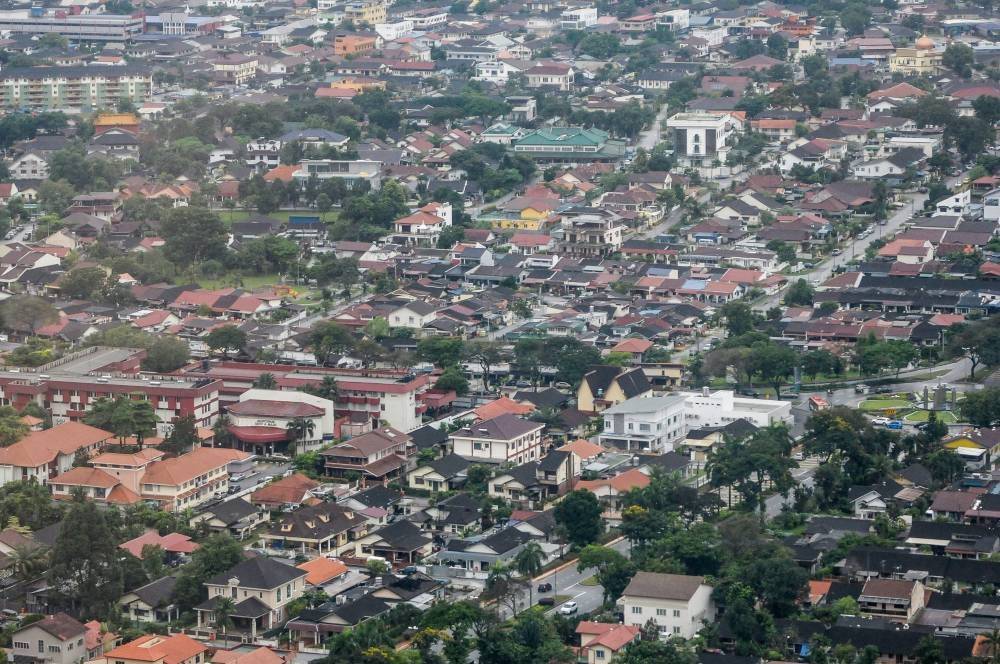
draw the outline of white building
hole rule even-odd
[[[522,419],[508,412],[492,419],[481,421],[454,432],[451,436],[454,453],[473,462],[520,464],[539,460],[542,455],[542,442],[541,433],[544,428],[543,424]]]
[[[603,411],[604,428],[599,441],[602,446],[619,449],[629,452],[663,453],[674,450],[674,442],[683,438],[687,431],[685,415],[688,395],[670,395],[647,398],[632,398]]]
[[[409,19],[401,19],[391,23],[380,23],[376,24],[375,29],[376,33],[386,41],[394,41],[414,31],[414,22]]]
[[[475,63],[475,74],[472,78],[475,80],[488,82],[500,85],[505,85],[509,80],[510,76],[520,74],[523,70],[510,62],[502,60],[490,60]]]
[[[1000,222],[1000,189],[994,189],[985,195],[983,199],[983,220],[986,221]]]
[[[47,179],[49,172],[47,162],[41,157],[32,152],[27,152],[19,157],[10,164],[8,168],[12,179]]]
[[[723,43],[728,35],[728,28],[720,26],[718,27],[711,27],[695,28],[690,31],[691,36],[703,39],[707,42],[706,46],[710,49],[720,47]]]
[[[971,191],[967,189],[935,203],[936,214],[945,214],[949,215],[956,214],[961,215],[969,212],[971,201]]]
[[[259,138],[246,144],[246,155],[245,162],[248,167],[268,170],[277,166],[280,164],[280,154],[283,143],[279,140],[275,140],[263,138]]]
[[[231,428],[255,436],[270,433],[276,436],[287,435],[289,423],[300,418],[311,423],[313,431],[300,440],[293,441],[298,453],[318,449],[325,442],[334,439],[335,425],[334,403],[329,400],[303,392],[260,389],[254,388],[241,393],[238,403],[230,406],[228,412]]]
[[[758,427],[764,427],[774,424],[783,423],[792,425],[791,402],[785,401],[739,397],[731,390],[720,390],[710,393],[706,387],[701,394],[688,394],[685,409],[686,425],[688,429],[722,426],[734,421],[744,419]]]
[[[693,638],[702,627],[715,619],[716,607],[712,598],[713,588],[705,583],[703,577],[645,572],[638,572],[632,579],[619,600],[625,624],[643,628],[650,619],[658,626],[661,638]]]
[[[690,9],[672,9],[655,13],[657,26],[661,26],[676,32],[687,30],[690,25]]]
[[[724,166],[732,146],[742,129],[740,122],[728,112],[681,112],[668,119],[667,126],[674,131],[674,147],[679,166],[703,169],[717,169],[719,165]]]
[[[582,30],[597,24],[598,18],[598,10],[594,7],[577,7],[575,8],[569,8],[563,11],[560,18],[560,25],[563,30]]]

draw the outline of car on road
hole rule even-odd
[[[838,248],[831,251],[831,255],[835,256],[839,256],[844,252],[840,249]]]
[[[577,613],[578,609],[578,604],[574,601],[569,601],[562,604],[559,608],[559,613],[562,615],[573,615]]]
[[[538,605],[543,606],[554,606],[555,602],[555,597],[543,597],[538,599]]]
[[[865,384],[856,384],[854,390],[856,394],[867,394],[870,390],[869,386]]]
[[[543,582],[538,585],[537,590],[540,593],[544,593],[552,591],[552,584],[548,582]]]
[[[884,417],[882,416],[872,417],[872,424],[875,425],[885,426],[891,421],[890,418]]]
[[[903,422],[899,420],[891,420],[885,424],[885,428],[892,430],[899,430],[903,429]]]

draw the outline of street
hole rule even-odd
[[[582,582],[594,576],[596,570],[590,569],[579,572],[575,561],[560,569],[543,574],[533,579],[530,592],[526,589],[518,599],[519,610],[527,608],[530,602],[536,605],[540,597],[565,597],[565,601],[575,601],[578,605],[578,614],[590,613],[600,608],[603,602],[603,588],[599,585],[583,585]],[[608,547],[628,557],[630,545],[625,539],[619,539]],[[551,583],[553,590],[545,593],[537,593],[537,587],[543,583]],[[509,607],[503,606],[500,612],[500,617],[505,620],[511,617]],[[557,612],[560,602],[546,612],[550,614]]]

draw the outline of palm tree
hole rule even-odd
[[[271,390],[276,389],[277,383],[274,374],[266,372],[259,375],[253,382],[252,387],[259,389],[266,389]]]
[[[235,604],[231,598],[225,597],[221,597],[217,602],[214,610],[215,618],[215,624],[217,628],[221,628],[224,635],[227,633],[227,629],[233,626],[232,616],[236,609]]]
[[[10,566],[15,576],[22,581],[28,581],[34,579],[45,566],[46,549],[38,544],[16,545],[8,555]]]
[[[533,605],[533,596],[532,579],[540,572],[544,558],[544,553],[538,542],[529,542],[514,558],[514,566],[518,573],[527,584],[529,591],[529,606]]]
[[[304,417],[295,417],[287,423],[286,430],[289,438],[292,445],[299,441],[313,436],[315,431],[315,424],[314,420]]]

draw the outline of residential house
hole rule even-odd
[[[60,612],[43,618],[13,632],[11,639],[10,654],[26,662],[36,662],[42,664],[79,664],[90,659],[85,644],[86,626],[82,623],[65,613]]]
[[[466,482],[466,474],[470,464],[469,460],[456,454],[450,454],[419,465],[407,473],[407,483],[411,488],[441,492],[459,489]]]
[[[510,413],[505,413],[496,417],[469,425],[451,434],[453,453],[474,462],[497,463],[512,463],[519,464],[539,459],[542,453],[542,432],[544,424],[522,419]]]
[[[652,396],[652,386],[641,368],[624,369],[613,365],[599,365],[592,368],[585,374],[577,391],[577,407],[580,411],[594,413],[637,396],[643,398]]]
[[[102,664],[200,664],[207,662],[208,646],[184,634],[178,633],[170,635],[149,634],[110,650],[96,661]]]
[[[329,475],[335,477],[344,477],[348,473],[356,473],[369,480],[391,479],[402,475],[406,469],[408,461],[416,451],[408,435],[390,427],[384,427],[362,434],[321,452],[325,471]]]
[[[353,542],[367,533],[367,522],[364,515],[352,509],[327,501],[322,501],[317,504],[294,510],[281,516],[268,531],[260,535],[260,539],[270,547],[290,551],[299,550],[303,556],[313,552],[319,555],[339,555],[349,549],[353,552]]]
[[[151,622],[166,623],[180,618],[180,608],[172,602],[172,597],[177,580],[177,576],[165,576],[124,594],[118,602],[125,616],[137,623],[147,623]]]
[[[416,563],[432,552],[432,537],[426,533],[416,524],[407,520],[398,520],[360,538],[356,541],[354,556],[362,558],[375,556],[384,558],[391,565],[407,566]]]
[[[287,616],[285,610],[288,604],[301,596],[305,589],[305,571],[264,556],[259,556],[242,561],[228,570],[205,581],[209,599],[195,607],[198,619],[198,626],[215,624],[217,617],[215,611],[219,601],[224,598],[231,599],[236,608],[230,616],[235,629],[256,637],[259,631],[269,630],[283,623]]]
[[[585,621],[580,621],[575,630],[580,639],[579,645],[581,658],[581,662],[585,660],[587,664],[606,664],[613,661],[617,655],[627,646],[641,638],[641,631],[639,627],[632,625],[616,624]]]
[[[30,432],[19,441],[0,450],[0,483],[33,480],[44,485],[52,478],[71,469],[78,454],[89,456],[116,439],[114,434],[79,422],[66,422],[46,430]]]
[[[627,452],[646,452],[661,453],[672,451],[676,443],[683,439],[687,431],[687,426],[685,417],[687,397],[681,394],[657,397],[634,397],[604,409],[602,413],[604,426],[598,442],[608,448],[615,448]]]
[[[858,598],[858,606],[862,614],[907,623],[925,607],[925,587],[921,581],[873,578],[866,581]]]
[[[706,584],[704,577],[673,574],[638,572],[629,583],[619,601],[626,624],[642,628],[650,619],[657,625],[663,638],[677,637],[691,639],[706,625],[712,624],[715,619],[716,609],[712,596],[713,588]]]

